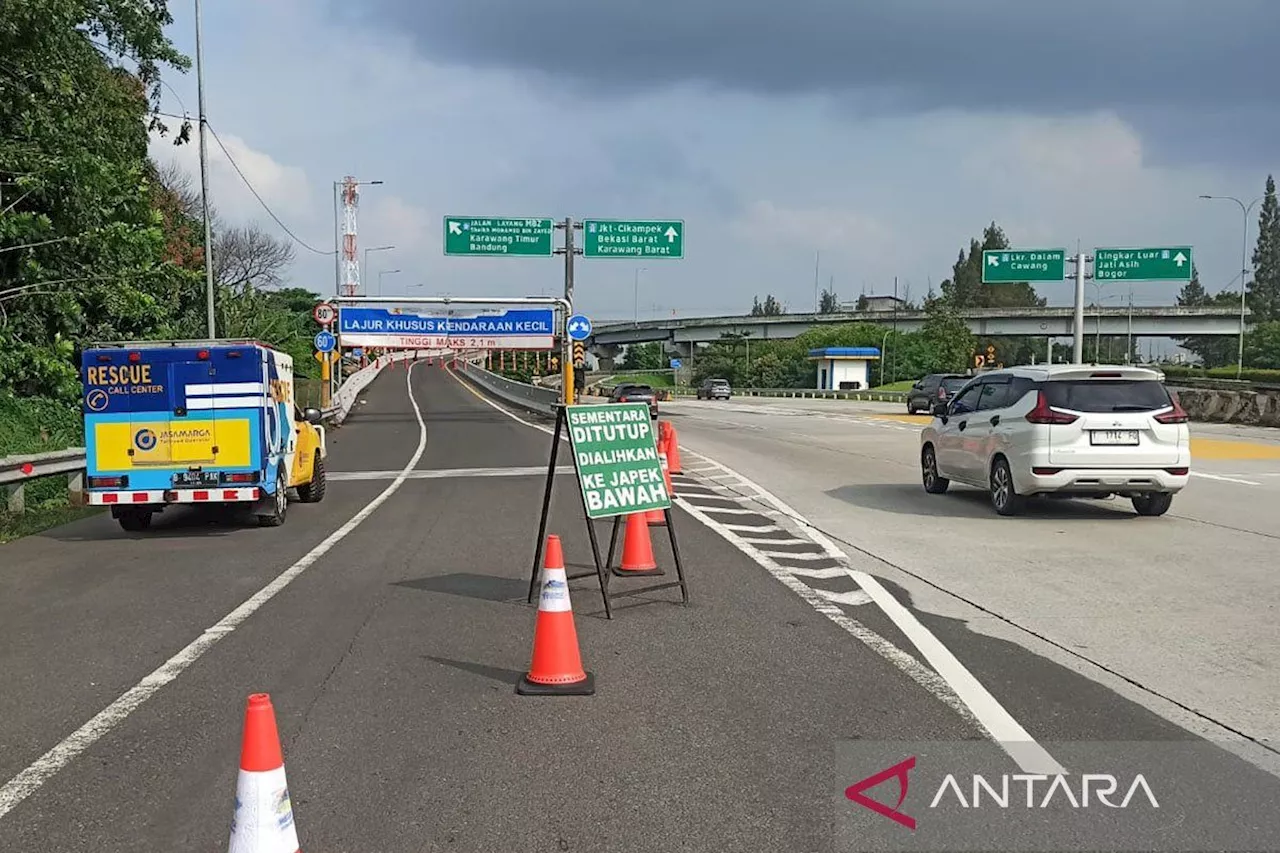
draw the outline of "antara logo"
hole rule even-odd
[[[974,809],[992,805],[1003,810],[1011,807],[1046,808],[1056,798],[1076,809],[1099,805],[1109,808],[1127,808],[1140,792],[1153,809],[1161,807],[1143,774],[1136,774],[1119,803],[1110,799],[1121,789],[1120,781],[1115,775],[1082,773],[1072,782],[1070,776],[1025,773],[1004,774],[991,780],[980,774],[973,774],[968,787],[970,794],[968,799],[955,774],[948,773],[941,782],[928,807],[933,810],[953,799],[960,808]],[[917,828],[917,820],[901,810],[909,789],[909,773],[917,764],[913,756],[852,784],[845,791],[846,798],[913,831]],[[892,807],[869,797],[864,792],[894,778],[898,784],[898,800]],[[1025,791],[1025,797],[1011,796],[1011,789],[1021,785]],[[1037,783],[1045,783],[1038,790]]]

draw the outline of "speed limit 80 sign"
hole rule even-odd
[[[313,316],[317,323],[323,326],[327,326],[333,323],[336,318],[336,309],[331,303],[318,303],[313,310]]]

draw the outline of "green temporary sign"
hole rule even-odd
[[[683,259],[684,224],[682,220],[621,220],[585,219],[583,225],[583,254],[585,258]]]
[[[656,437],[648,406],[642,402],[601,405],[573,405],[565,409],[575,466],[589,517],[595,519],[671,508],[671,501],[666,489],[661,463],[657,453]]]
[[[554,222],[547,218],[470,217],[450,216],[444,218],[444,254],[448,256],[520,256],[553,257],[553,244]]]
[[[1004,249],[1000,250],[984,250],[982,262],[982,283],[1003,283],[1063,281],[1065,272],[1065,249],[1041,249],[1021,250]]]
[[[1096,248],[1094,254],[1094,280],[1147,281],[1190,281],[1192,276],[1192,248],[1187,245],[1166,247],[1132,248]]]

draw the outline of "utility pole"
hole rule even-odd
[[[820,250],[815,252],[815,269],[814,276],[815,298],[815,314],[819,312],[820,308],[819,282],[820,260]]]
[[[215,309],[215,290],[213,264],[213,249],[209,197],[209,179],[207,137],[207,124],[203,68],[201,0],[195,0],[195,18],[198,100],[199,147],[202,199],[202,211],[204,222],[204,257],[206,284],[207,314],[207,328],[209,340],[214,340],[216,332]]]
[[[572,307],[574,283],[574,256],[577,251],[575,247],[575,229],[581,227],[581,223],[575,223],[571,217],[567,217],[562,223],[558,223],[556,227],[565,231],[565,245],[562,251],[565,257],[564,278],[564,298],[568,306],[567,313],[557,324],[561,332],[562,390],[562,398],[565,405],[573,405],[575,398],[575,371],[572,359],[572,343],[568,337],[567,322],[573,311]]]

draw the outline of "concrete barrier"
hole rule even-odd
[[[1197,421],[1280,427],[1280,391],[1232,391],[1208,389],[1171,387],[1191,419]]]

